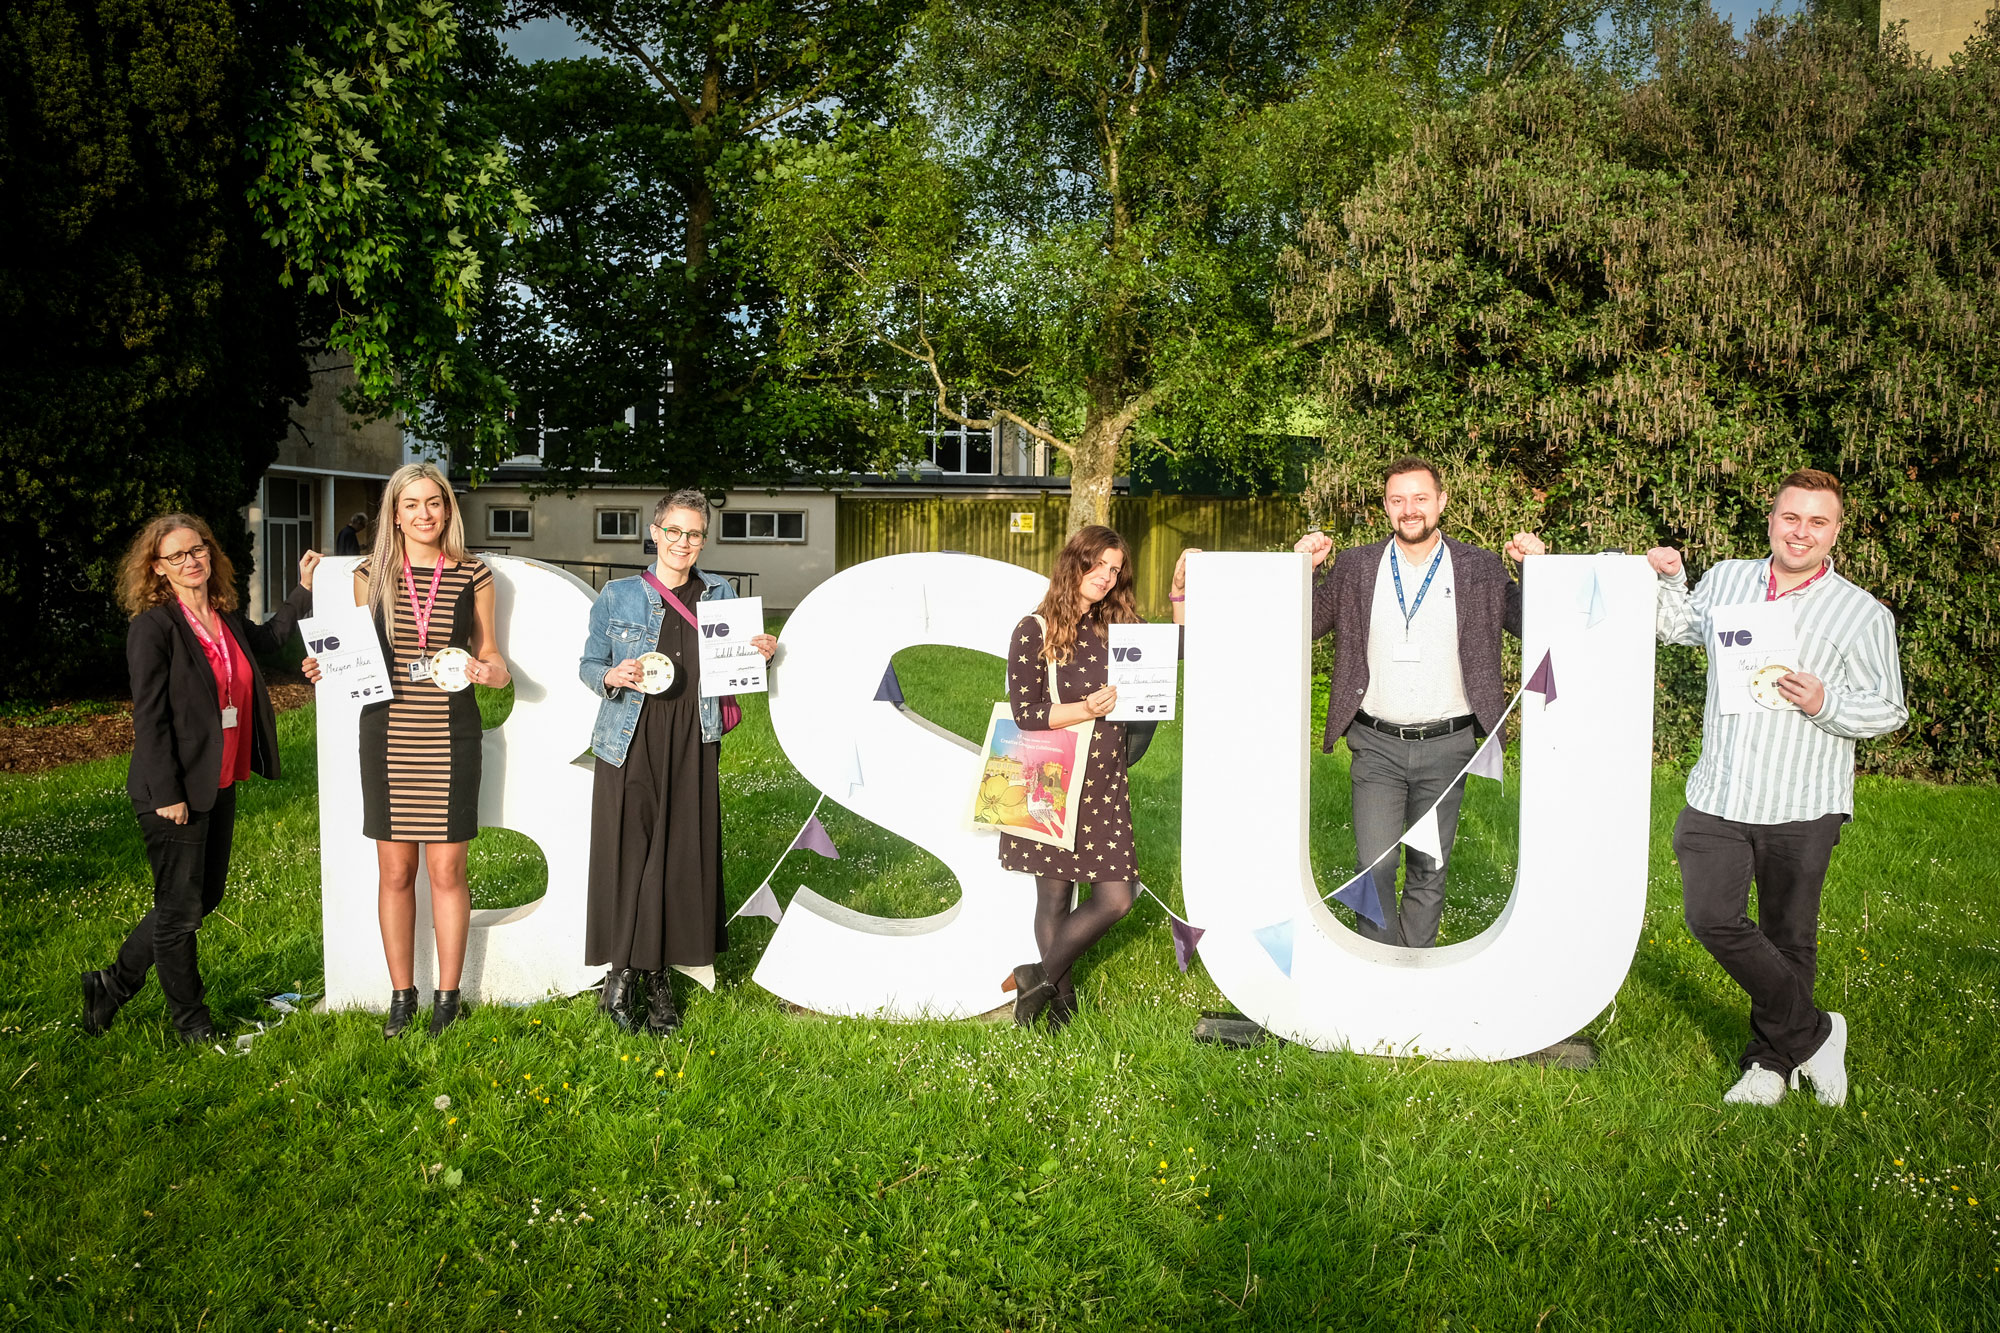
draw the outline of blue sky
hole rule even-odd
[[[542,19],[529,22],[508,36],[507,47],[518,58],[527,61],[581,56],[594,53],[594,49],[559,19]],[[1803,0],[1775,0],[1775,4],[1756,0],[1723,0],[1712,7],[1739,31],[1749,26],[1762,11],[1775,7],[1780,13],[1791,14],[1803,9]]]

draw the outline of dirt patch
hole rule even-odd
[[[133,730],[130,700],[116,702],[115,711],[98,713],[78,720],[40,724],[0,719],[0,773],[36,773],[67,764],[131,753]],[[300,681],[272,683],[268,689],[275,709],[283,713],[312,702],[314,692],[309,684]],[[61,705],[52,707],[49,712],[62,712]]]

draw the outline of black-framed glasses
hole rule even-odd
[[[659,534],[662,545],[669,546],[679,545],[684,542],[691,547],[699,547],[704,543],[707,535],[706,530],[689,530],[676,527],[660,527],[656,524],[653,529]]]
[[[180,569],[190,557],[200,557],[205,561],[211,553],[211,547],[205,543],[199,543],[180,551],[158,557],[171,568]]]

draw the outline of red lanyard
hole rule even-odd
[[[1767,586],[1767,601],[1777,600],[1784,596],[1788,596],[1801,591],[1827,574],[1830,570],[1830,560],[1822,563],[1821,568],[1805,581],[1781,594],[1777,591],[1774,562],[1769,571]]]
[[[642,577],[661,597],[664,601],[675,609],[690,626],[696,625],[696,619],[683,602],[656,576],[651,569],[642,571]]]
[[[417,643],[419,653],[427,652],[428,630],[440,584],[444,560],[441,553],[434,565],[427,601],[418,603],[411,563],[406,552],[403,559],[403,576],[417,631]]]
[[[180,609],[203,645],[216,651],[222,661],[224,692],[223,706],[228,707],[233,699],[234,676],[233,661],[228,637],[218,614],[217,618],[218,636],[211,636],[206,630],[185,602],[180,602]]]

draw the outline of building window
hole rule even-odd
[[[532,537],[532,510],[524,507],[493,507],[488,509],[488,536],[494,538],[527,539]]]
[[[804,542],[805,513],[794,511],[742,511],[726,510],[721,515],[721,537],[725,541],[760,542]]]
[[[315,488],[310,480],[268,473],[264,480],[264,547],[261,558],[266,611],[281,605],[298,584],[298,563],[304,551],[314,547],[315,519],[313,499]]]
[[[640,534],[639,510],[633,509],[598,509],[596,513],[596,533],[598,541],[638,541]]]
[[[996,475],[1000,432],[998,426],[976,429],[966,427],[938,412],[935,396],[910,390],[906,395],[907,409],[924,440],[930,464],[947,475]],[[988,404],[962,399],[957,404],[958,415],[974,419],[983,419],[988,411]]]

